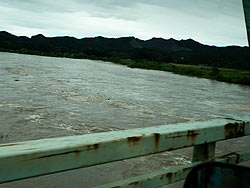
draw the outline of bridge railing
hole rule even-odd
[[[193,153],[193,163],[185,165],[174,167],[164,170],[151,173],[101,186],[99,187],[157,187],[183,180],[192,168],[196,165],[204,161],[215,160],[230,163],[238,163],[250,160],[250,149],[215,158],[215,150],[216,142],[229,139],[250,135],[250,118],[247,118],[239,120],[221,119],[199,122],[192,122],[166,125],[160,126],[117,131],[66,137],[45,139],[23,142],[0,144],[0,183],[2,183],[48,174],[112,162],[151,154],[194,146]]]

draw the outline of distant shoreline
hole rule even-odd
[[[152,62],[141,61],[143,62],[138,62],[130,60],[130,61],[126,60],[122,60],[119,62],[113,62],[120,64],[125,65],[132,68],[139,68],[153,70],[159,70],[169,72],[176,74],[188,76],[213,80],[215,80],[228,83],[246,85],[250,86],[250,71],[248,70],[229,69],[227,68],[205,67],[193,65],[169,63],[168,64],[156,62],[150,61]]]
[[[220,81],[228,83],[245,85],[250,86],[250,71],[248,70],[243,70],[223,68],[209,67],[200,66],[183,64],[169,63],[164,63],[152,61],[141,61],[143,60],[138,61],[127,59],[115,59],[115,60],[111,58],[98,58],[94,57],[96,58],[84,58],[84,59],[97,60],[105,61],[110,62],[117,64],[124,65],[131,68],[137,68],[151,70],[157,70],[169,72],[176,74],[194,77]],[[18,54],[33,55],[52,57],[66,58],[79,59],[83,59],[83,58],[66,57],[60,56],[53,56],[45,55],[30,53],[20,53],[13,51],[4,51],[0,50],[1,52],[18,53]]]

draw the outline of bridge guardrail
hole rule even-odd
[[[215,150],[216,142],[218,141],[240,137],[250,135],[250,118],[248,117],[240,120],[226,119],[219,119],[207,121],[182,123],[150,127],[100,133],[77,136],[72,136],[37,140],[24,142],[10,143],[0,145],[0,183],[2,183],[48,174],[112,162],[151,154],[194,146],[193,153],[193,163],[187,165],[175,167],[113,183],[101,186],[100,187],[158,187],[184,179],[192,167],[204,161],[214,160],[231,163],[237,163],[250,160],[250,150],[232,153],[215,159]]]

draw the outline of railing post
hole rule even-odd
[[[210,142],[212,143],[207,143],[194,146],[193,151],[193,157],[192,161],[194,162],[201,161],[207,161],[213,159],[215,156],[215,150],[216,142]]]

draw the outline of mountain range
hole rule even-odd
[[[30,38],[25,36],[16,36],[5,31],[0,31],[0,51],[4,51],[31,54],[53,56],[64,57],[79,58],[100,59],[114,61],[120,59],[130,59],[138,61],[150,61],[170,63],[175,63],[199,65],[205,65],[219,67],[242,69],[246,69],[250,70],[250,51],[249,47],[229,46],[225,47],[207,46],[191,39],[181,40],[157,38],[153,38],[149,40],[141,40],[134,37],[108,38],[97,36],[99,37],[77,39],[77,38],[65,36],[66,37],[46,37],[41,34],[35,35]]]

